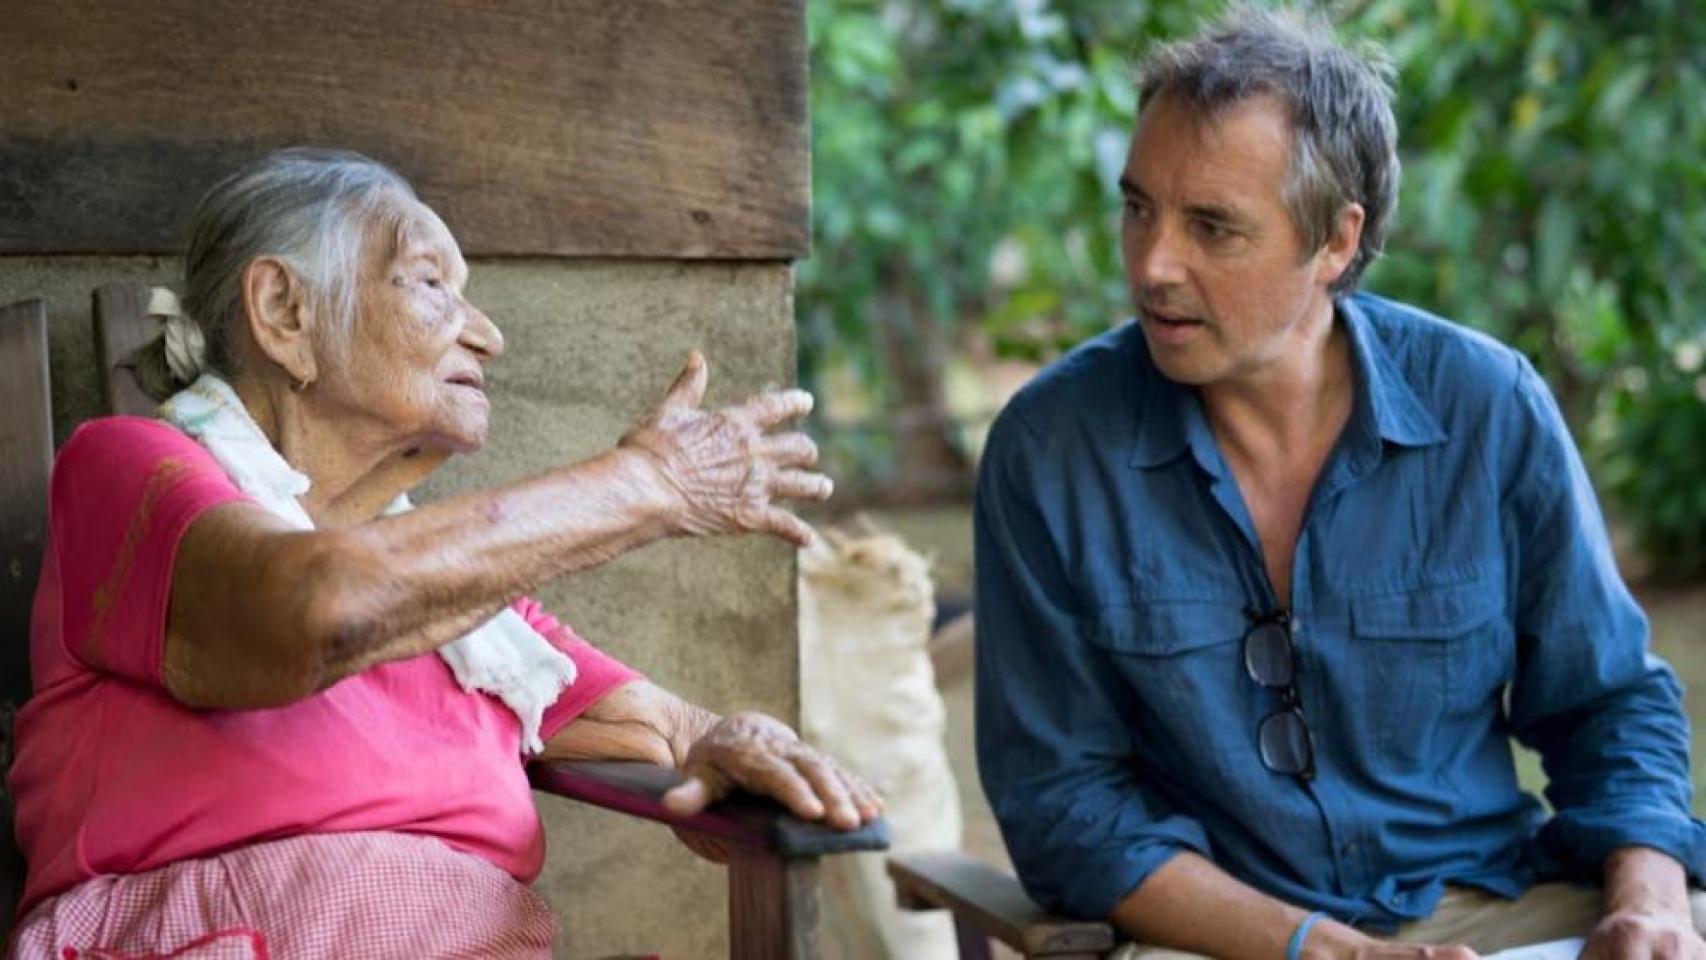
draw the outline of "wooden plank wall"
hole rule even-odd
[[[270,148],[299,143],[357,148],[399,169],[447,220],[469,254],[780,260],[809,252],[809,171],[804,0],[306,0],[268,4],[225,0],[9,0],[0,24],[0,253],[152,253],[178,250],[190,204],[210,182]]]

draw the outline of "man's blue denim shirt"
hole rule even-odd
[[[1701,880],[1706,828],[1691,817],[1687,727],[1678,680],[1648,649],[1647,623],[1617,573],[1592,488],[1554,401],[1528,362],[1511,348],[1394,302],[1359,294],[1338,301],[1336,319],[1350,335],[1356,380],[1354,410],[1313,491],[1295,554],[1292,596],[1274,597],[1248,512],[1193,390],[1170,382],[1153,367],[1139,326],[1130,323],[1074,350],[1019,393],[995,422],[981,467],[976,510],[977,738],[982,780],[1024,885],[1043,904],[1077,916],[1102,917],[1177,851],[1194,850],[1255,887],[1295,904],[1379,927],[1431,914],[1448,882],[1514,897],[1541,878],[1599,879],[1602,858],[1620,845],[1647,845],[1673,855]],[[1299,650],[1298,691],[1315,740],[1318,773],[1311,782],[1269,772],[1258,757],[1256,728],[1280,700],[1245,674],[1241,641],[1251,614],[1290,609]],[[1517,787],[1511,737],[1543,755],[1553,816]]]

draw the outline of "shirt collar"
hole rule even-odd
[[[1213,476],[1221,476],[1221,461],[1196,390],[1173,381],[1159,371],[1145,350],[1140,356],[1145,386],[1142,395],[1136,439],[1129,463],[1134,468],[1152,468],[1171,462],[1188,447],[1199,464]],[[1137,323],[1132,324],[1135,336],[1142,337]]]
[[[1336,301],[1336,314],[1348,332],[1356,376],[1356,397],[1353,418],[1372,416],[1376,434],[1381,440],[1405,447],[1422,447],[1444,442],[1446,436],[1436,416],[1423,404],[1399,369],[1395,360],[1372,328],[1362,303],[1357,298],[1345,297]]]
[[[1357,388],[1349,430],[1368,436],[1371,422],[1373,438],[1401,446],[1420,447],[1442,442],[1447,439],[1437,419],[1421,402],[1372,328],[1361,304],[1348,297],[1336,300],[1336,317],[1347,330]],[[1138,428],[1130,463],[1135,468],[1151,468],[1173,461],[1188,445],[1198,463],[1213,476],[1221,474],[1221,461],[1195,390],[1174,382],[1157,370],[1145,350],[1140,357],[1148,387],[1144,390]]]

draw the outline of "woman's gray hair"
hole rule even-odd
[[[1291,156],[1282,198],[1309,255],[1320,249],[1332,235],[1344,206],[1355,201],[1365,213],[1358,252],[1330,290],[1337,295],[1354,290],[1364,270],[1382,251],[1395,208],[1400,172],[1393,105],[1395,70],[1387,54],[1371,43],[1354,51],[1340,44],[1320,17],[1240,5],[1196,38],[1162,45],[1147,58],[1140,75],[1142,105],[1164,94],[1200,111],[1205,120],[1253,95],[1272,95],[1289,108],[1293,138]]]
[[[186,252],[181,300],[184,313],[199,328],[206,345],[200,368],[232,381],[239,373],[239,340],[244,323],[243,273],[254,260],[267,255],[281,259],[303,284],[311,307],[326,326],[324,343],[338,354],[348,349],[356,310],[357,284],[367,238],[377,230],[400,231],[419,201],[409,183],[386,166],[352,151],[291,147],[270,154],[216,184],[200,200],[193,213]],[[136,356],[136,376],[144,392],[160,400],[188,385],[180,358],[176,375],[167,361],[167,338],[164,334]]]

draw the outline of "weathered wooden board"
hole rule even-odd
[[[48,481],[52,451],[46,312],[43,301],[31,300],[0,307],[0,711],[22,703],[30,693],[28,643],[30,615],[43,551],[46,546]],[[10,905],[0,895],[0,911],[9,912]],[[7,844],[0,841],[0,861]]]
[[[394,165],[441,212],[469,254],[746,259],[790,259],[809,250],[809,161],[804,0],[311,0],[266,4],[232,0],[8,0],[0,24],[0,226],[0,253],[170,252],[180,247],[189,209],[203,188],[252,157],[287,144],[343,145]]]

